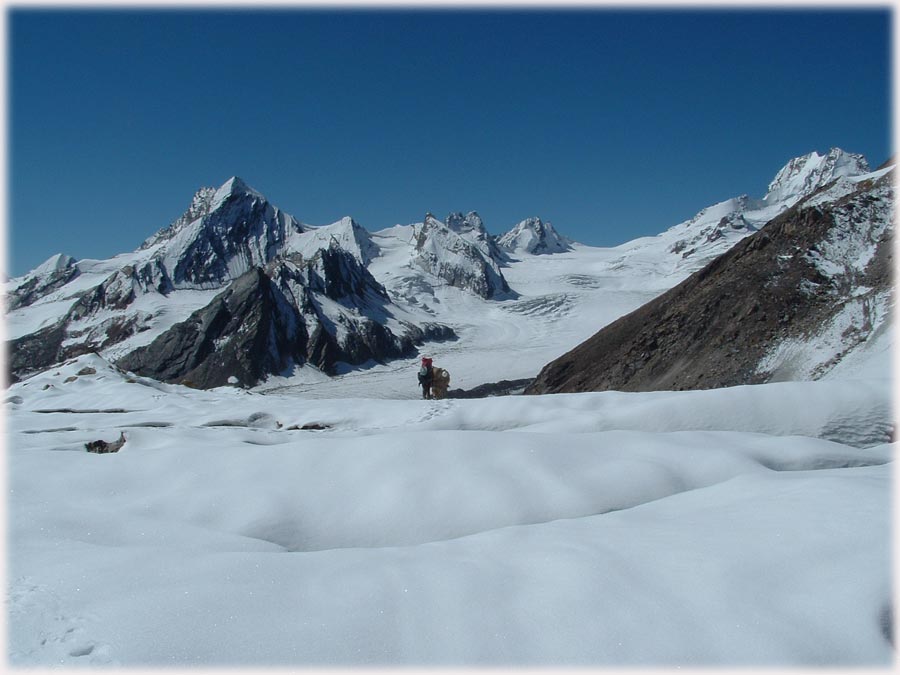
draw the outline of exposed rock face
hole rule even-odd
[[[893,193],[892,174],[854,185],[846,195],[847,186],[839,180],[790,209],[666,293],[606,327],[568,353],[546,366],[525,393],[541,393],[613,390],[634,391],[697,389],[757,383],[789,378],[821,376],[853,348],[884,325],[892,291]],[[828,344],[823,334],[837,335],[827,355],[798,357],[804,346]]]
[[[65,323],[61,320],[54,324],[28,335],[10,341],[8,347],[7,380],[11,383],[19,381],[32,373],[37,372],[65,359],[62,345],[65,335]]]
[[[451,286],[462,288],[485,298],[493,298],[511,292],[500,268],[500,262],[495,256],[499,255],[494,244],[482,227],[475,226],[474,214],[470,214],[468,221],[453,213],[448,220],[453,226],[440,222],[429,213],[424,222],[415,228],[415,250],[413,265],[441,279]]]
[[[295,311],[260,268],[255,268],[240,277],[206,307],[193,313],[187,320],[172,327],[146,347],[133,351],[118,362],[120,368],[167,382],[188,382],[203,388],[227,385],[230,377],[241,383],[255,383],[266,374],[282,371],[291,364],[291,358],[302,363],[307,337],[305,326]]]
[[[443,326],[413,328],[398,337],[380,321],[388,301],[385,291],[351,254],[336,246],[319,252],[310,260],[278,260],[263,268],[257,266],[240,277],[208,305],[156,338],[150,345],[135,350],[116,362],[121,368],[162,381],[188,383],[201,389],[232,384],[252,387],[270,375],[283,373],[306,362],[330,373],[338,362],[359,364],[372,360],[412,355],[421,339],[453,339],[453,332]]]

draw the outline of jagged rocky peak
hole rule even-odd
[[[414,229],[415,249],[412,264],[430,274],[441,279],[449,285],[467,290],[485,298],[492,298],[511,291],[500,269],[503,257],[493,240],[484,229],[479,218],[472,218],[464,225],[465,218],[448,217],[461,231],[454,230],[448,223],[439,221],[433,214],[427,213],[423,223],[416,225]],[[481,225],[481,229],[476,229],[475,223]]]
[[[571,250],[571,242],[556,231],[550,222],[544,222],[538,217],[532,217],[522,221],[498,239],[498,245],[504,250],[512,253],[549,254]]]
[[[299,222],[270,203],[262,194],[250,187],[241,178],[233,177],[212,193],[208,189],[198,192],[187,214],[153,238],[152,244],[161,244],[156,254],[175,288],[217,287],[232,281],[256,265],[263,265],[279,255],[291,237],[305,231]],[[189,221],[194,214],[200,217]]]
[[[219,187],[201,187],[194,195],[189,206],[183,214],[169,225],[150,236],[142,245],[140,249],[147,249],[158,243],[172,239],[190,225],[222,208],[226,203],[235,198],[243,197],[255,202],[268,203],[264,195],[247,185],[241,178],[233,176]]]
[[[851,177],[865,174],[870,171],[867,161],[861,154],[848,153],[838,148],[832,148],[827,154],[821,155],[815,151],[803,156],[792,159],[779,171],[768,187],[768,191],[764,199],[766,203],[794,201],[810,194],[840,177]]]

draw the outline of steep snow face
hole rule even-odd
[[[259,192],[247,185],[241,178],[234,176],[227,181],[213,194],[210,205],[210,211],[214,211],[224,205],[226,201],[236,196],[248,196],[265,202],[265,197]]]
[[[559,235],[550,222],[544,222],[538,217],[533,217],[522,221],[509,231],[500,237],[497,242],[500,248],[510,253],[549,254],[563,252],[571,249],[571,242],[566,238]]]
[[[838,148],[832,148],[826,155],[819,155],[816,151],[791,160],[781,169],[770,184],[764,201],[769,204],[780,202],[784,203],[794,201],[811,194],[839,177],[858,176],[869,172],[868,164],[862,155],[845,152]]]
[[[221,285],[240,276],[254,266],[263,265],[275,258],[284,248],[285,241],[289,236],[304,231],[299,222],[270,203],[258,192],[249,188],[240,179],[230,179],[212,196],[209,213],[184,228],[164,244],[165,251],[161,253],[164,266],[170,272],[174,287],[205,287]]]
[[[264,265],[278,255],[291,237],[304,231],[303,226],[291,216],[269,203],[263,195],[249,186],[239,178],[233,177],[218,188],[203,188],[196,193],[187,211],[178,219],[146,240],[139,251],[146,252],[144,256],[158,261],[173,288],[212,288],[219,287],[235,279],[256,265]]]
[[[307,225],[304,232],[292,235],[284,248],[287,253],[298,252],[305,258],[311,258],[320,250],[327,249],[334,245],[338,246],[356,257],[362,265],[367,266],[373,259],[379,255],[379,247],[373,242],[371,234],[350,217],[345,217],[338,221],[327,226],[316,227]]]

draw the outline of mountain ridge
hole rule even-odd
[[[336,264],[325,284],[304,276],[321,310],[309,329],[319,326],[330,336],[325,342],[345,345],[331,351],[335,358],[300,360],[330,372],[351,368],[410,355],[432,341],[459,338],[476,314],[499,312],[509,320],[538,322],[556,334],[575,318],[571,311],[614,278],[644,288],[637,296],[651,298],[669,289],[797,203],[815,198],[826,205],[856,190],[865,158],[834,149],[824,156],[814,152],[787,162],[769,186],[800,185],[785,201],[770,203],[744,195],[704,208],[697,215],[658,234],[608,249],[587,247],[558,234],[551,224],[536,217],[523,220],[501,236],[489,235],[478,212],[451,212],[443,222],[428,212],[421,222],[371,233],[349,216],[324,227],[304,224],[279,209],[239,177],[232,177],[218,188],[200,188],[181,217],[147,238],[136,251],[103,261],[77,261],[59,254],[22,278],[7,283],[7,311],[13,313],[13,376],[20,377],[75,353],[98,351],[120,358],[151,343],[159,335],[214,302],[214,296],[254,269],[270,271],[285,263],[301,267],[331,249],[340,249],[356,262]],[[541,258],[572,260],[558,290],[534,297],[531,279],[519,272]],[[394,337],[370,341],[382,347],[370,351],[350,344],[367,316]],[[359,271],[371,268],[383,293],[372,292],[370,283],[360,283]],[[343,305],[329,296],[329,287],[351,289]],[[448,304],[470,307],[467,317],[447,312]],[[407,338],[403,351],[389,345]],[[520,371],[508,379],[519,379],[527,374]],[[258,384],[239,378],[243,387]],[[22,355],[43,355],[42,360]],[[577,317],[581,326],[589,319]]]
[[[860,182],[854,192],[842,194],[827,204],[816,200],[831,191],[837,180],[807,196],[667,292],[598,331],[595,335],[545,366],[525,392],[533,394],[607,390],[634,391],[699,389],[818,377],[827,373],[845,354],[866,341],[885,324],[892,295],[891,268],[893,233],[893,171]],[[830,358],[816,358],[815,348],[827,342],[829,330],[841,334],[831,347]]]

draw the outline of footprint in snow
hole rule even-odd
[[[427,402],[431,404],[429,405],[423,416],[419,419],[419,423],[424,423],[445,415],[455,406],[454,402],[448,399],[438,400],[433,399]]]

